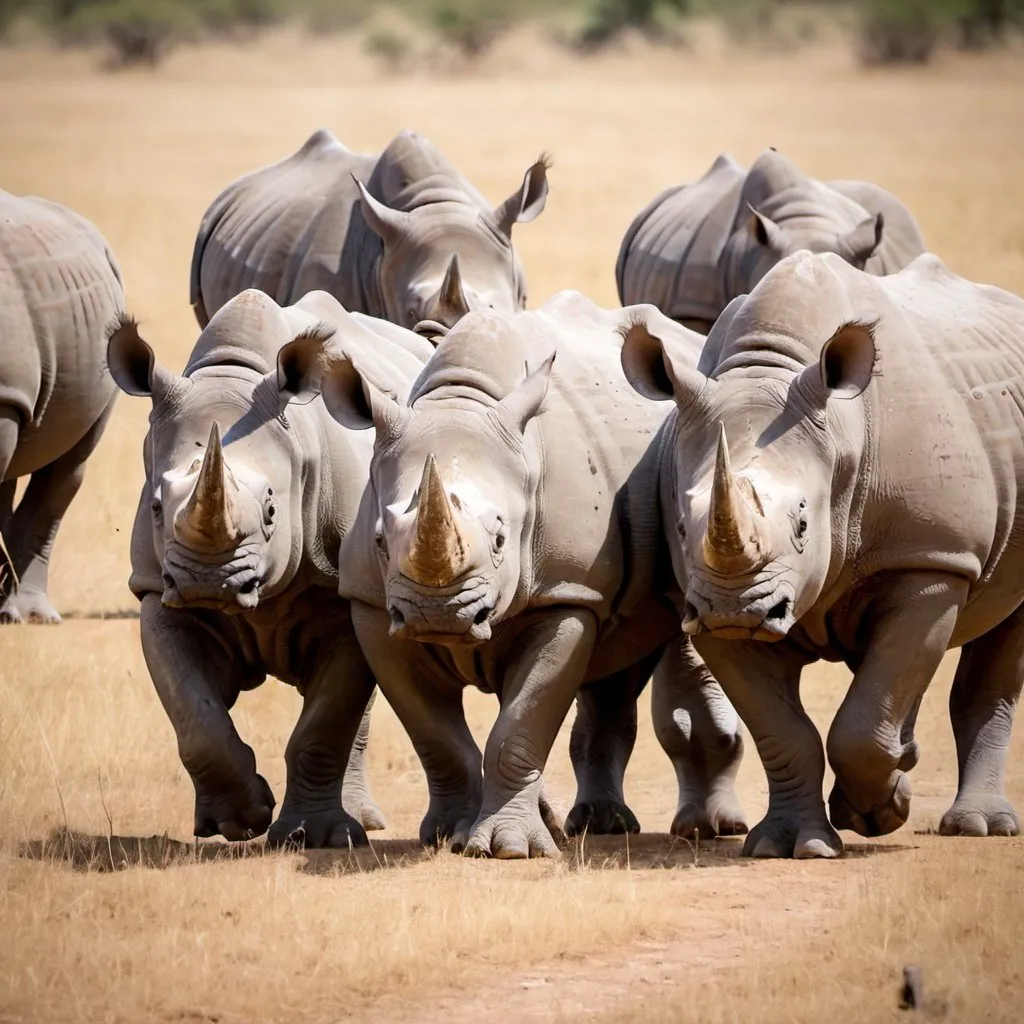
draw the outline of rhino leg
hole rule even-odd
[[[5,530],[5,537],[19,582],[17,592],[9,595],[0,608],[0,623],[22,622],[58,623],[62,620],[47,596],[49,559],[56,534],[64,515],[84,480],[85,463],[102,435],[114,404],[113,397],[96,422],[74,447],[51,463],[32,474],[28,485]]]
[[[262,834],[270,825],[275,799],[265,780],[256,773],[254,751],[239,738],[228,712],[243,687],[253,682],[246,679],[239,650],[207,617],[164,607],[158,594],[146,594],[141,605],[141,633],[143,652],[157,693],[176,733],[180,758],[192,779],[196,796],[194,834],[200,838],[220,834],[235,842]]]
[[[366,753],[368,744],[372,709],[376,698],[376,689],[371,694],[354,740],[345,773],[342,790],[343,804],[346,811],[362,824],[367,831],[381,830],[386,828],[386,819],[371,795],[366,769]]]
[[[769,806],[765,818],[752,828],[743,845],[743,856],[766,857],[827,858],[842,854],[842,842],[826,816],[823,798],[824,756],[820,735],[803,708],[799,694],[800,673],[810,657],[783,641],[771,645],[753,641],[729,640],[699,633],[693,643],[752,735],[766,773],[769,791]]]
[[[671,826],[671,834],[688,838],[746,834],[748,827],[735,790],[735,780],[743,753],[743,737],[738,715],[688,639],[684,637],[670,644],[654,672],[652,688],[652,715],[656,736],[675,767],[678,785],[677,810]]]
[[[580,835],[585,831],[595,834],[638,833],[641,825],[624,800],[623,786],[625,771],[635,743],[637,728],[637,700],[645,685],[658,653],[615,675],[584,685],[576,696],[577,711],[570,738],[570,754],[577,782],[576,802],[566,819],[565,832],[568,836]]]
[[[1015,714],[1024,678],[1024,609],[1020,609],[995,629],[966,646],[963,650],[949,699],[950,715],[956,742],[959,772],[958,792],[954,803],[941,820],[940,831],[943,835],[1017,835],[1020,831],[1020,817],[1004,795],[1005,762]]]
[[[352,602],[352,616],[359,641],[382,692],[409,735],[427,777],[430,804],[420,827],[420,841],[429,846],[451,839],[453,849],[462,847],[480,807],[482,783],[480,751],[466,723],[462,701],[463,683],[450,677],[438,664],[429,646],[410,641],[395,640],[389,636],[390,620],[388,613],[359,602]]]
[[[310,848],[339,847],[368,844],[362,823],[344,808],[343,781],[347,776],[354,744],[374,690],[374,680],[352,630],[347,635],[338,637],[307,685],[303,687],[303,707],[286,749],[287,784],[285,796],[277,819],[269,831],[268,840],[273,845],[295,842]]]
[[[890,833],[904,824],[910,812],[911,787],[906,773],[918,762],[918,746],[911,733],[921,699],[945,653],[969,587],[964,579],[943,574],[920,572],[905,575],[873,602],[871,622],[866,623],[866,643],[848,692],[829,730],[826,749],[837,778],[828,802],[833,825],[870,836]]]
[[[499,715],[487,741],[484,758],[484,801],[466,847],[466,854],[506,858],[557,855],[556,845],[540,814],[539,799],[543,785],[542,773],[549,751],[585,675],[597,634],[596,620],[588,610],[572,609],[539,613],[515,640],[515,657],[505,673]]]

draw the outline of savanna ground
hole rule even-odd
[[[673,843],[665,834],[675,806],[674,778],[652,734],[646,700],[626,794],[648,832],[629,841],[590,839],[555,862],[483,862],[423,853],[414,840],[426,786],[410,745],[387,706],[378,702],[370,751],[372,783],[392,826],[359,855],[248,852],[191,840],[192,790],[143,664],[129,590],[128,536],[139,488],[147,403],[123,397],[57,542],[51,595],[69,618],[61,627],[6,627],[0,634],[0,1019],[14,1021],[259,1021],[548,1019],[762,1021],[891,1020],[903,964],[923,967],[929,1018],[1019,1021],[1024,1015],[1024,840],[942,840],[932,833],[955,788],[955,759],[945,706],[954,660],[948,658],[921,711],[913,818],[898,834],[872,842],[847,834],[849,856],[832,863],[740,862],[737,842]],[[381,76],[353,42],[276,33],[254,47],[181,50],[155,73],[99,74],[89,55],[0,52],[0,186],[58,199],[95,220],[122,260],[130,304],[163,362],[180,369],[197,333],[186,299],[192,236],[208,201],[237,174],[285,155],[323,124],[355,148],[377,149],[406,125],[431,137],[496,202],[512,190],[540,150],[555,154],[549,208],[537,222],[515,229],[535,304],[567,286],[614,305],[613,267],[619,239],[634,213],[661,187],[699,175],[721,149],[746,162],[771,143],[818,177],[867,177],[892,189],[915,210],[930,244],[958,272],[1024,293],[1024,61],[1011,56],[945,57],[929,69],[864,73],[843,48],[820,47],[794,56],[643,51],[578,61],[524,32],[504,41],[481,68],[457,77]],[[294,691],[271,681],[239,702],[235,718],[280,799],[285,741],[299,706]],[[805,702],[824,728],[846,685],[846,670],[825,666],[808,672]],[[767,805],[763,772],[748,752],[739,785],[752,823]],[[547,772],[553,793],[566,810],[574,792],[564,729]],[[1008,776],[1009,795],[1024,806],[1024,740],[1019,730]],[[494,710],[490,698],[468,695],[470,719],[482,742]],[[44,842],[65,827],[78,839]]]

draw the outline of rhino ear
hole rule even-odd
[[[407,236],[410,230],[410,215],[406,212],[394,210],[373,197],[359,179],[354,179],[360,193],[362,214],[367,224],[382,240],[386,248],[393,249]]]
[[[326,407],[331,416],[343,426],[356,430],[375,428],[379,436],[395,437],[402,430],[410,411],[394,399],[380,390],[372,381],[365,377],[346,353],[339,358],[332,359],[321,381],[321,393]]]
[[[551,372],[556,353],[552,351],[539,367],[531,372],[528,367],[525,379],[518,387],[499,402],[497,408],[506,419],[511,421],[520,433],[524,432],[530,420],[537,415],[545,398],[550,381]]]
[[[822,348],[818,363],[803,370],[797,379],[797,383],[812,394],[822,406],[830,399],[850,400],[857,397],[867,388],[875,369],[876,355],[875,332],[878,322],[850,321],[840,326]]]
[[[130,395],[138,397],[150,397],[155,405],[160,403],[178,378],[158,363],[151,347],[140,336],[137,323],[133,318],[122,312],[107,326],[107,362],[112,378],[120,389]]]
[[[870,215],[849,232],[840,238],[838,252],[847,260],[852,263],[861,265],[875,253],[882,241],[884,226],[884,215],[880,212],[875,215]]]
[[[783,230],[771,219],[758,211],[748,204],[752,217],[751,226],[758,243],[771,249],[779,255],[785,253],[786,241]]]
[[[325,345],[336,333],[335,327],[324,322],[320,322],[304,330],[279,350],[276,371],[277,387],[283,403],[307,404],[319,395],[321,382],[325,370]]]
[[[525,223],[534,220],[545,208],[549,188],[547,172],[551,165],[550,157],[546,154],[541,154],[537,161],[527,170],[521,188],[494,209],[494,217],[500,230],[507,236],[511,236],[512,227],[516,223]]]
[[[625,376],[633,388],[643,396],[654,401],[674,399],[679,406],[689,405],[698,397],[705,385],[707,378],[672,353],[670,344],[650,331],[645,317],[642,313],[631,316],[621,330],[623,340],[621,363]]]

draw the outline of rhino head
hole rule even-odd
[[[634,389],[655,400],[675,399],[678,419],[671,469],[674,527],[667,531],[678,578],[686,598],[682,628],[692,635],[705,629],[722,637],[776,641],[782,638],[820,596],[843,551],[849,499],[863,447],[863,403],[854,401],[870,383],[875,359],[873,325],[855,320],[835,322],[827,291],[818,293],[819,303],[803,337],[763,315],[771,308],[790,324],[801,322],[772,283],[812,257],[805,253],[775,269],[751,295],[733,300],[709,335],[707,347],[720,349],[717,366],[708,377],[669,341],[654,336],[641,321],[624,329],[623,368]],[[813,284],[806,298],[814,302]]]
[[[422,323],[450,328],[469,310],[492,308],[510,314],[526,306],[525,277],[511,243],[512,225],[533,220],[543,211],[549,189],[547,178],[548,160],[543,156],[527,170],[521,187],[492,211],[483,210],[475,203],[460,201],[427,202],[409,211],[395,210],[372,196],[359,181],[363,218],[383,242],[383,252],[378,268],[378,282],[388,320],[414,329]]]
[[[302,551],[302,494],[306,459],[282,412],[277,368],[269,375],[241,365],[216,364],[195,369],[183,378],[162,367],[130,318],[122,317],[108,335],[108,364],[116,384],[128,394],[152,399],[146,454],[149,509],[139,511],[149,515],[153,545],[163,580],[162,602],[169,607],[204,607],[232,614],[254,610],[262,598],[279,592],[294,576]],[[320,343],[334,331],[323,324],[301,332]],[[230,302],[214,318],[205,331],[212,331],[233,310]]]
[[[510,318],[482,312],[468,314],[441,342],[413,390],[409,405],[401,405],[380,391],[350,356],[333,349],[319,388],[332,416],[348,428],[375,428],[375,443],[366,501],[371,502],[366,533],[349,532],[343,545],[341,577],[345,577],[345,553],[353,543],[374,544],[391,622],[390,633],[397,638],[450,645],[471,645],[485,642],[513,605],[529,553],[538,470],[524,434],[545,398],[554,354],[530,372],[521,362],[500,397],[491,389],[469,385],[474,376],[459,356],[444,363],[451,350],[470,351],[490,343],[500,350],[506,333],[515,331]]]

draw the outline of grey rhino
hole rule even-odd
[[[746,170],[727,154],[720,155],[700,181],[663,190],[634,220],[623,239],[615,268],[618,291],[622,303],[653,303],[666,314],[705,334],[731,299],[749,292],[775,263],[800,249],[837,253],[852,265],[881,276],[900,270],[925,250],[921,234],[911,214],[898,199],[874,184],[858,181],[820,182],[805,175],[789,159],[769,148]]]
[[[47,593],[49,558],[59,525],[84,478],[85,462],[100,440],[118,393],[106,370],[104,356],[105,328],[123,305],[123,285],[118,265],[106,241],[90,221],[54,202],[34,197],[19,197],[0,191],[0,492],[0,536],[5,537],[6,592],[0,595],[0,622],[60,622]],[[32,476],[16,510],[13,506],[18,478]]]
[[[367,841],[362,827],[383,828],[382,818],[368,791],[363,761],[374,680],[354,637],[348,603],[337,596],[337,549],[356,513],[367,478],[373,438],[337,425],[319,402],[287,405],[294,369],[277,351],[289,341],[293,352],[320,347],[340,328],[378,386],[403,396],[431,350],[430,342],[388,324],[348,313],[326,293],[314,292],[284,309],[262,292],[247,289],[223,306],[202,332],[181,377],[161,366],[131,320],[124,317],[110,336],[108,358],[115,381],[127,393],[152,399],[151,425],[143,446],[146,476],[133,532],[131,589],[141,601],[141,640],[150,675],[177,735],[179,754],[195,785],[195,834],[239,840],[263,833],[270,825],[275,798],[256,768],[253,751],[239,738],[228,713],[241,691],[256,687],[270,674],[299,688],[304,706],[286,749],[287,789],[280,814],[270,830],[271,842],[300,837],[307,846],[343,846]]]
[[[552,742],[575,697],[579,707],[570,746],[579,789],[566,831],[632,829],[636,820],[622,798],[623,773],[635,739],[637,695],[668,645],[654,685],[659,737],[675,764],[681,786],[677,829],[700,827],[705,834],[746,831],[732,785],[741,750],[738,718],[681,634],[678,612],[659,587],[673,584],[663,552],[656,497],[656,460],[647,447],[672,405],[650,406],[631,391],[619,366],[620,325],[633,311],[603,311],[576,293],[562,293],[533,313],[470,312],[441,341],[403,404],[386,397],[364,370],[359,354],[335,345],[326,361],[310,357],[309,387],[320,387],[328,409],[348,428],[376,427],[375,452],[364,502],[339,551],[340,593],[351,600],[355,631],[382,690],[408,731],[428,777],[430,804],[419,833],[425,844],[449,837],[453,849],[506,858],[546,855],[557,851],[544,817],[541,774]],[[464,720],[461,690],[470,684],[498,695],[501,707],[483,758]],[[694,362],[703,340],[647,308],[654,330],[677,332],[694,345]]]
[[[201,327],[228,298],[247,287],[261,288],[282,304],[293,303],[309,290],[325,290],[348,308],[413,328],[422,322],[451,326],[467,309],[493,307],[510,313],[526,305],[524,272],[510,242],[514,223],[531,221],[543,210],[548,192],[547,161],[543,156],[527,170],[521,188],[494,209],[426,138],[407,130],[397,135],[379,156],[351,152],[327,130],[319,130],[293,155],[238,179],[220,194],[204,216],[195,245],[191,273],[191,301]]]
[[[963,647],[949,705],[960,770],[956,799],[941,821],[942,834],[1017,835],[1020,820],[1003,793],[1003,767],[1024,668],[1024,530],[1020,497],[1024,483],[1024,301],[997,288],[974,284],[952,274],[934,255],[923,255],[896,276],[876,278],[855,269],[835,255],[803,252],[781,261],[748,296],[734,299],[712,331],[698,368],[690,366],[688,348],[638,322],[631,326],[622,352],[625,371],[638,390],[657,401],[673,395],[677,404],[661,466],[662,499],[672,510],[668,535],[678,578],[686,588],[684,627],[754,736],[768,775],[769,813],[748,835],[744,852],[756,856],[829,857],[843,850],[834,826],[873,836],[896,830],[908,817],[911,792],[906,773],[919,758],[913,727],[922,697],[946,649]],[[828,732],[827,754],[836,776],[827,819],[822,798],[824,761],[820,737],[799,703],[802,666],[821,658],[848,664],[855,676]]]

